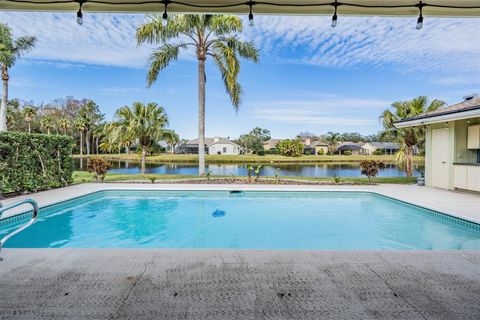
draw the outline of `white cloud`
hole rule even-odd
[[[470,79],[480,72],[480,37],[478,33],[480,26],[480,19],[425,18],[424,28],[419,31],[415,29],[415,17],[403,18],[381,17],[339,17],[339,24],[334,30],[330,26],[330,17],[300,16],[255,16],[255,28],[246,27],[242,37],[255,40],[261,49],[263,55],[275,59],[280,63],[297,63],[339,68],[355,68],[364,65],[374,68],[391,65],[401,72],[427,72],[445,77],[467,72],[471,74],[465,78]],[[143,14],[101,14],[85,13],[85,24],[79,27],[75,21],[75,13],[59,13],[1,12],[0,21],[10,24],[16,34],[33,34],[38,36],[38,44],[35,50],[28,54],[28,58],[36,60],[61,61],[64,65],[56,65],[66,67],[72,63],[108,65],[138,68],[146,65],[151,48],[144,46],[137,48],[135,38],[135,28],[145,20]],[[185,54],[183,58],[192,59],[191,52]]]
[[[378,121],[370,116],[371,113],[378,114],[380,110],[387,108],[391,102],[380,100],[344,97],[328,94],[317,94],[304,99],[292,99],[276,100],[253,104],[249,106],[253,111],[253,118],[258,119],[281,123],[292,124],[306,124],[329,125],[336,123],[346,126],[363,126],[376,124]],[[370,110],[367,115],[366,109]]]
[[[420,31],[415,29],[415,18],[361,17],[339,17],[339,23],[336,29],[330,28],[329,17],[294,17],[265,16],[257,18],[255,28],[246,30],[246,37],[255,39],[260,46],[264,54],[272,54],[284,62],[298,63],[340,68],[353,68],[364,64],[376,68],[390,63],[402,72],[426,71],[445,74],[451,72],[480,72],[480,37],[478,31],[480,27],[480,19],[426,18],[424,28]]]
[[[37,36],[38,40],[36,47],[27,57],[36,60],[62,61],[66,63],[56,66],[63,67],[68,67],[70,63],[93,64],[132,67],[140,67],[146,64],[149,51],[146,47],[136,48],[135,29],[144,19],[144,15],[132,14],[119,15],[115,14],[85,14],[84,18],[85,22],[82,26],[77,25],[75,18],[75,13],[61,13],[1,12],[0,17],[1,21],[10,25],[16,35],[28,34]]]

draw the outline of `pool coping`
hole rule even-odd
[[[351,186],[322,186],[321,188],[308,186],[287,186],[283,185],[279,186],[269,185],[198,185],[192,184],[188,185],[162,184],[133,184],[103,183],[101,184],[82,184],[83,186],[88,185],[94,187],[79,193],[70,193],[60,199],[39,203],[40,209],[45,209],[52,206],[59,205],[66,202],[75,200],[102,192],[115,191],[175,191],[179,192],[212,191],[232,191],[265,192],[356,192],[373,194],[390,200],[399,202],[405,205],[414,206],[434,214],[440,215],[442,219],[458,222],[461,224],[471,226],[476,229],[480,229],[480,219],[474,218],[444,210],[440,210],[424,204],[420,204],[414,201],[410,201],[387,194],[381,190],[372,190],[372,187],[386,186],[380,185],[356,188],[351,188]],[[6,220],[18,220],[26,218],[20,217],[32,211],[25,208],[19,208],[0,219],[0,225],[6,224],[12,222]],[[55,192],[55,189],[34,194],[9,199],[8,204],[30,196],[39,196],[43,193],[48,192]],[[59,189],[75,188],[74,186]],[[423,191],[426,187],[420,187]]]

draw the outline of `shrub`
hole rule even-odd
[[[265,150],[264,153],[266,154],[278,154],[278,149],[276,148],[272,148],[268,150]]]
[[[111,163],[108,161],[102,158],[96,157],[92,157],[87,159],[87,171],[91,173],[93,173],[93,177],[94,177],[96,181],[103,181],[108,171],[111,167]]]
[[[254,172],[256,176],[255,180],[257,183],[260,177],[260,170],[262,167],[262,165],[258,165],[255,169]]]
[[[320,149],[317,153],[317,155],[324,155],[325,153],[323,149]]]
[[[156,180],[156,177],[154,176],[149,176],[148,178],[152,184],[154,184]]]
[[[369,183],[372,183],[372,178],[378,175],[379,172],[385,168],[385,164],[381,161],[371,160],[364,160],[360,163],[361,173],[365,175],[366,175],[369,181]]]
[[[384,154],[384,150],[382,149],[378,149],[374,151],[373,154],[374,155],[382,155]]]
[[[252,167],[251,165],[247,167],[247,178],[249,183],[253,182],[252,181],[252,173],[254,170],[253,165]]]
[[[287,139],[279,142],[278,143],[276,147],[281,155],[293,157],[299,157],[302,155],[304,147],[300,140],[296,139],[295,140],[291,139]]]
[[[73,182],[73,164],[71,155],[72,153],[73,141],[70,137],[57,135],[32,134],[16,132],[0,132],[0,167],[2,168],[0,172],[0,193],[16,193],[30,191],[38,191],[65,186]]]
[[[352,155],[352,151],[348,150],[346,150],[346,152],[345,150],[343,154],[348,156]]]
[[[340,177],[339,177],[335,175],[334,175],[333,179],[335,184],[341,183],[339,182],[341,181]]]
[[[263,150],[260,150],[256,151],[256,154],[260,156],[264,156],[265,154],[265,150],[261,149]]]

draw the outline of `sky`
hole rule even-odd
[[[321,135],[329,131],[369,134],[382,130],[378,115],[393,102],[425,95],[432,99],[441,99],[451,104],[461,101],[463,96],[475,92],[480,93],[480,18],[425,18],[423,30],[415,30],[416,17],[397,18],[391,17],[339,17],[338,27],[330,28],[330,16],[256,16],[253,27],[245,26],[240,38],[254,41],[261,52],[259,64],[243,61],[240,79],[244,92],[238,113],[232,107],[218,71],[213,63],[207,62],[206,135],[235,138],[257,126],[269,129],[275,138],[293,137],[304,130]],[[112,120],[116,109],[134,102],[155,102],[164,107],[169,115],[170,128],[175,129],[182,138],[195,138],[197,134],[197,64],[192,50],[184,52],[179,60],[161,72],[157,82],[149,88],[145,85],[149,54],[154,46],[136,46],[135,29],[149,18],[142,14],[102,14],[84,13],[84,25],[77,26],[75,13],[60,13],[0,12],[0,22],[9,24],[16,36],[28,34],[38,36],[36,48],[19,61],[10,71],[9,97],[40,103],[67,96],[92,99],[97,103],[108,121]]]

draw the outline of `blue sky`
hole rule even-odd
[[[232,107],[214,64],[207,64],[207,136],[223,136],[236,137],[256,126],[270,129],[275,138],[291,137],[303,130],[321,134],[329,131],[374,133],[381,129],[377,116],[394,101],[425,95],[452,103],[460,101],[463,95],[480,91],[480,19],[425,18],[424,29],[415,31],[416,18],[362,17],[339,17],[338,28],[330,29],[330,17],[268,16],[256,16],[254,28],[246,26],[242,37],[256,42],[261,51],[260,64],[243,63],[240,78],[244,91],[243,101],[237,114]],[[171,128],[177,130],[182,138],[194,138],[197,134],[197,87],[196,62],[191,51],[183,54],[180,60],[162,72],[156,84],[147,89],[145,79],[149,46],[137,48],[134,36],[135,28],[145,19],[144,15],[98,14],[85,13],[83,27],[75,24],[75,13],[2,13],[0,15],[0,21],[10,25],[16,35],[33,34],[38,37],[38,46],[11,70],[10,96],[41,103],[69,95],[79,98],[90,98],[98,103],[107,120],[111,120],[116,109],[135,101],[156,102],[165,107],[169,115]]]

